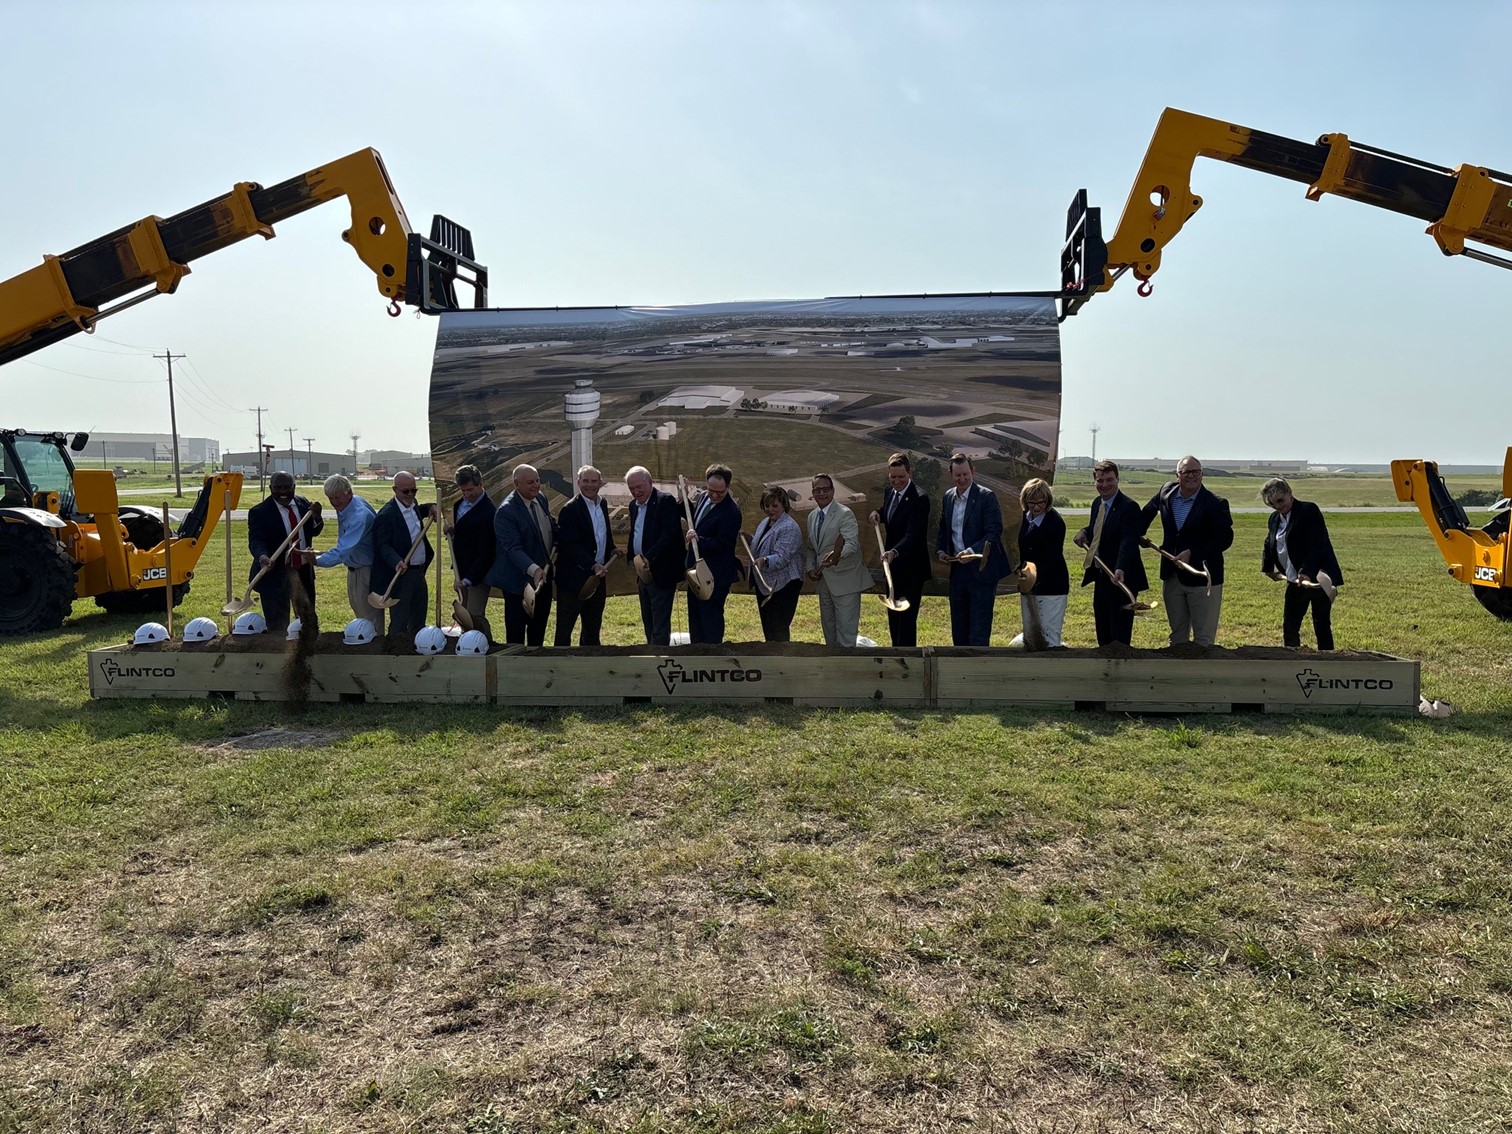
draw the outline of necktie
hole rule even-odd
[[[1090,569],[1093,565],[1093,559],[1098,553],[1103,528],[1110,502],[1099,497],[1097,501],[1098,512],[1093,527],[1092,536],[1088,546],[1084,564],[1085,568]]]
[[[708,511],[711,503],[707,494],[702,501],[695,517],[695,527],[700,523]]]
[[[886,522],[890,524],[899,499],[900,494],[895,491],[890,494],[890,499],[887,508],[886,514],[884,518]]]
[[[543,546],[549,556],[552,544],[550,522],[540,501],[538,497],[530,502],[535,514],[536,522],[541,534]]]
[[[298,519],[291,505],[286,504],[284,507],[288,517],[289,527],[290,532],[294,533],[298,532]],[[302,546],[302,533],[298,533],[295,537],[291,545],[291,551]]]

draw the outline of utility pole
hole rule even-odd
[[[1100,430],[1100,426],[1096,423],[1091,423],[1090,430],[1092,439],[1091,458],[1094,465],[1096,464],[1096,457],[1097,435]]]
[[[361,433],[354,431],[350,436],[352,443],[353,475],[354,481],[358,472],[358,443]]]
[[[173,453],[172,453],[176,492],[176,497],[181,499],[183,495],[179,456],[179,447],[176,423],[176,410],[173,387],[172,364],[173,360],[187,357],[182,354],[175,355],[166,347],[165,354],[152,356],[166,360],[170,409],[170,418]]]
[[[257,414],[257,448],[260,483],[260,496],[266,496],[266,486],[264,481],[265,467],[263,444],[263,434],[261,422],[261,415],[266,411],[266,407],[254,407],[249,411]]]
[[[307,446],[307,460],[306,473],[309,480],[314,484],[313,459],[313,455],[312,451],[313,439],[306,437],[305,439]]]
[[[294,439],[293,435],[295,431],[294,427],[290,427],[286,430],[289,436],[290,474],[293,477],[297,468],[294,445]]]

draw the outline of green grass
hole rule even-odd
[[[1512,1112],[1512,931],[1509,634],[1445,574],[1415,515],[1331,515],[1348,582],[1335,614],[1339,643],[1421,658],[1425,691],[1461,707],[1449,721],[1351,716],[1137,717],[1091,713],[806,711],[786,707],[572,710],[88,701],[83,649],[124,640],[135,621],[86,612],[55,634],[0,646],[0,1130],[655,1131],[1219,1130],[1484,1131]],[[1240,516],[1220,641],[1276,644],[1281,594],[1257,573],[1264,516]],[[223,599],[213,550],[178,618],[214,613]],[[731,598],[732,637],[750,635],[756,619],[748,595]],[[635,611],[614,600],[609,640],[633,641]],[[1091,644],[1087,599],[1074,595],[1069,641]],[[945,601],[927,599],[924,641],[944,639]],[[345,608],[326,577],[321,616],[337,624]],[[1136,645],[1160,644],[1160,615],[1139,621]],[[881,603],[869,601],[862,631],[884,640]],[[238,746],[237,739],[277,726],[285,744]],[[817,638],[817,610],[805,599],[797,636]],[[997,641],[1018,629],[1000,603]]]
[[[1402,503],[1397,500],[1389,473],[1356,473],[1326,474],[1301,473],[1285,475],[1296,495],[1326,508],[1347,507],[1399,507]],[[1260,491],[1269,476],[1244,474],[1224,475],[1212,471],[1203,478],[1207,487],[1228,500],[1233,507],[1262,507]],[[1059,469],[1056,475],[1054,488],[1058,505],[1064,507],[1073,502],[1084,508],[1089,506],[1094,495],[1091,469]],[[1174,459],[1167,471],[1123,470],[1119,486],[1141,504],[1153,496],[1160,486],[1174,479]],[[1499,474],[1468,474],[1446,477],[1452,493],[1457,496],[1470,489],[1482,489],[1501,496],[1501,478]]]

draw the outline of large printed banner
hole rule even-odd
[[[732,493],[742,507],[747,534],[755,530],[763,485],[782,484],[805,531],[811,476],[822,471],[835,477],[836,497],[858,513],[867,563],[881,571],[867,514],[881,504],[889,453],[910,452],[916,480],[932,498],[931,541],[953,450],[975,458],[978,479],[999,494],[1011,542],[1021,516],[1016,494],[1029,477],[1051,478],[1056,455],[1061,383],[1058,328],[1052,299],[1037,296],[965,295],[720,303],[690,306],[462,311],[441,316],[430,391],[431,444],[441,499],[451,507],[454,472],[464,462],[477,465],[496,504],[509,493],[512,467],[524,461],[539,468],[553,513],[573,494],[575,469],[589,463],[601,470],[618,543],[629,525],[625,471],[638,464],[650,469],[658,487],[675,492],[679,472],[700,487],[706,466],[717,461],[734,469]],[[634,576],[621,562],[610,575],[612,593],[633,593]]]

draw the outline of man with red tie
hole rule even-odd
[[[249,510],[247,520],[248,543],[252,558],[249,580],[265,567],[270,567],[255,587],[259,594],[267,626],[271,630],[286,629],[290,620],[290,609],[293,585],[301,585],[309,602],[313,605],[315,594],[313,539],[323,528],[321,505],[296,494],[293,476],[280,470],[271,476],[269,497]],[[272,562],[272,555],[308,513],[313,513],[277,564]]]

